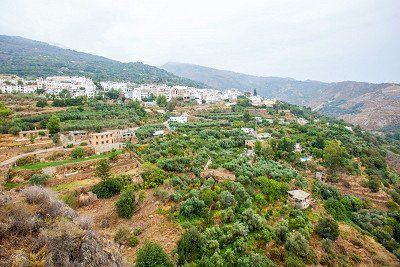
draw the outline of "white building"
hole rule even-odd
[[[256,131],[254,129],[250,128],[243,128],[245,127],[241,128],[242,131],[250,135],[255,136],[256,136]]]
[[[171,116],[169,119],[170,122],[182,123],[186,123],[188,120],[188,116],[187,114],[183,114],[180,116]]]
[[[308,208],[311,202],[310,196],[310,193],[306,192],[302,190],[290,190],[292,191],[288,191],[288,200],[292,203],[298,208],[302,210]]]
[[[297,123],[301,125],[306,125],[309,121],[303,118],[297,118]]]
[[[153,136],[163,136],[164,134],[164,130],[156,130],[155,132],[154,130]]]
[[[84,77],[80,77],[58,76],[48,77],[44,80],[43,85],[46,92],[50,94],[58,94],[64,90],[70,93],[71,97],[75,98],[78,97],[85,96],[92,99],[95,95],[96,89],[95,85],[91,79]]]

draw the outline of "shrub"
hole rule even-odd
[[[237,205],[236,204],[235,198],[229,191],[225,190],[226,191],[221,192],[220,196],[220,200],[223,207],[225,208],[229,207]]]
[[[306,266],[302,259],[294,255],[287,255],[285,258],[285,260],[286,266],[295,267],[301,267]]]
[[[116,179],[108,179],[103,181],[93,186],[91,190],[98,198],[109,198],[117,194],[121,191],[121,189],[120,185]]]
[[[29,183],[32,185],[45,185],[50,177],[48,174],[35,174],[29,179]]]
[[[34,155],[30,155],[28,156],[27,156],[17,159],[15,164],[17,165],[15,166],[21,166],[34,163],[39,162],[39,159]]]
[[[99,198],[109,198],[119,193],[120,193],[123,188],[131,183],[131,179],[130,176],[122,175],[119,176],[114,178],[111,178],[104,180],[97,184],[92,187],[91,191]]]
[[[294,232],[289,234],[285,243],[285,247],[288,252],[304,259],[308,257],[309,251],[309,247],[308,242],[303,235],[298,232]]]
[[[95,172],[96,176],[103,180],[103,181],[109,179],[111,174],[110,173],[111,169],[110,165],[106,159],[102,159],[98,164],[96,167],[96,171]]]
[[[344,220],[346,217],[346,209],[344,205],[338,200],[333,198],[330,198],[324,201],[324,207],[335,219],[340,220]]]
[[[120,196],[115,205],[116,205],[117,212],[119,216],[119,217],[126,218],[131,218],[133,214],[135,206],[135,199],[134,190],[132,189],[128,189],[124,191],[123,191]]]
[[[202,250],[205,243],[204,237],[197,229],[193,227],[188,230],[183,234],[178,242],[177,246],[178,262],[179,265],[183,265],[185,263],[189,263],[201,258],[202,256]]]
[[[328,238],[334,241],[335,240],[338,238],[339,234],[339,227],[337,222],[331,218],[322,218],[319,222],[317,226],[316,231],[320,236],[324,238]]]
[[[71,158],[75,159],[82,158],[85,156],[85,150],[83,148],[79,147],[75,148],[71,153]]]
[[[124,244],[127,240],[129,234],[129,230],[128,229],[124,227],[119,227],[117,231],[114,236],[114,242],[120,245]]]
[[[256,213],[251,208],[247,208],[241,215],[241,219],[244,224],[247,225],[249,230],[251,231],[256,230],[260,230],[262,227],[262,223],[263,221],[261,216]]]
[[[322,246],[324,251],[329,254],[332,253],[332,240],[328,238],[326,238],[322,240]]]
[[[190,198],[181,203],[180,208],[180,213],[184,216],[189,217],[196,216],[200,216],[200,215],[202,212],[205,205],[204,201],[201,200],[194,196]]]
[[[71,144],[70,142],[69,145],[68,143],[66,147],[68,148],[72,148],[73,146],[72,142]]]
[[[171,267],[173,266],[167,255],[163,249],[159,244],[151,242],[148,242],[138,251],[136,259],[136,266],[139,267],[162,267],[160,266],[167,267]]]
[[[381,186],[381,182],[380,181],[376,176],[371,176],[373,177],[369,177],[368,182],[368,187],[370,188],[371,192],[378,192]]]
[[[131,234],[128,239],[127,245],[130,247],[135,247],[139,242],[139,241],[136,235],[135,234]]]
[[[164,180],[168,178],[168,174],[163,170],[154,165],[148,164],[144,164],[143,167],[144,170],[141,176],[144,182],[144,187],[147,188],[153,188],[163,183]]]
[[[269,259],[263,255],[257,253],[251,252],[250,254],[246,256],[239,259],[237,263],[237,266],[246,267],[253,267],[257,266],[264,267],[270,267],[274,266],[273,262]]]

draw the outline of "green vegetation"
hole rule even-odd
[[[148,242],[137,252],[136,265],[138,267],[151,267],[164,266],[166,267],[173,266],[170,260],[167,255],[159,244],[150,242]]]
[[[134,211],[135,205],[135,197],[133,189],[129,188],[122,192],[119,198],[115,204],[119,217],[126,218],[128,219],[132,217]]]
[[[58,161],[46,162],[41,162],[25,164],[17,164],[18,167],[15,168],[18,170],[39,170],[48,167],[60,166],[63,165],[77,163],[91,160],[100,159],[105,159],[109,157],[109,153],[105,153],[107,154],[93,155],[88,157],[75,159],[70,159]],[[121,154],[122,151],[117,152]]]
[[[0,36],[0,41],[2,44],[2,51],[7,51],[7,53],[0,53],[0,73],[4,73],[13,74],[24,77],[43,77],[59,75],[74,76],[84,76],[89,77],[95,80],[109,80],[128,81],[136,83],[154,83],[174,85],[184,85],[197,87],[205,85],[198,82],[176,76],[162,69],[137,62],[124,63],[99,56],[89,54],[61,48],[44,43],[19,37],[5,36]],[[11,60],[14,64],[10,64]]]
[[[29,179],[29,183],[32,185],[41,185],[41,186],[45,185],[50,177],[48,174],[35,174]]]

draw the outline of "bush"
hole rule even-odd
[[[298,232],[294,232],[289,234],[285,243],[285,247],[288,252],[304,259],[308,257],[309,251],[309,247],[308,242],[303,235]]]
[[[29,179],[29,183],[32,185],[41,185],[41,186],[45,185],[50,177],[50,175],[46,174],[35,174]]]
[[[83,148],[79,147],[77,148],[75,148],[71,153],[71,158],[75,159],[82,158],[85,156],[85,150]]]
[[[163,183],[164,180],[168,178],[168,174],[163,170],[154,165],[148,164],[144,164],[143,167],[144,170],[141,176],[144,182],[144,184],[143,182],[145,188],[153,188]]]
[[[109,198],[117,194],[121,191],[121,187],[119,183],[116,179],[107,179],[93,186],[91,190],[97,197],[98,198]]]
[[[120,227],[117,231],[114,236],[114,242],[120,245],[122,245],[126,243],[129,234],[129,230],[128,229],[124,227]]]
[[[317,226],[316,231],[320,236],[324,238],[328,238],[334,241],[335,240],[338,238],[339,234],[339,228],[338,223],[334,220],[330,218],[322,218],[319,222]]]
[[[225,190],[226,191],[221,192],[220,196],[220,200],[223,207],[225,208],[235,206],[236,204],[235,198],[229,191]]]
[[[116,205],[117,212],[119,216],[119,217],[128,219],[132,217],[134,211],[135,205],[135,199],[134,190],[132,189],[128,189],[124,191],[123,191],[120,196],[115,205]]]
[[[263,221],[261,216],[257,214],[250,208],[247,208],[241,215],[241,219],[244,224],[247,225],[248,229],[251,231],[256,230],[260,230],[262,227],[262,223]]]
[[[92,187],[91,191],[99,198],[109,198],[119,193],[120,193],[123,188],[131,183],[131,180],[129,176],[124,175],[120,175],[120,176],[113,178],[111,178],[104,180],[97,184]]]
[[[39,162],[39,159],[34,155],[30,155],[28,156],[27,156],[17,159],[15,164],[17,165],[15,166],[21,166],[34,163]]]
[[[324,201],[324,207],[335,219],[339,220],[343,220],[346,218],[347,214],[347,212],[345,207],[339,200],[332,198],[330,198]]]
[[[380,181],[377,177],[373,176],[374,177],[369,177],[368,182],[368,187],[370,188],[371,192],[378,192],[381,186],[381,182]]]
[[[127,245],[130,247],[135,247],[139,242],[139,241],[136,235],[135,234],[131,234],[128,239]]]
[[[189,263],[201,258],[202,256],[202,250],[205,243],[205,238],[197,229],[193,227],[188,230],[183,234],[178,242],[177,246],[178,262],[179,265],[183,265],[185,263]]]
[[[188,199],[181,203],[180,208],[180,213],[184,216],[189,217],[196,216],[200,216],[202,212],[205,205],[204,201],[201,200],[196,197],[192,197]]]
[[[148,242],[138,251],[136,259],[136,266],[139,267],[162,267],[160,266],[167,267],[171,267],[173,266],[167,255],[163,249],[159,244],[151,242]]]

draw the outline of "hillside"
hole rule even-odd
[[[132,102],[122,105],[116,101],[91,100],[82,107],[53,110],[49,107],[43,108],[43,114],[27,113],[30,101],[32,106],[35,101],[24,95],[5,95],[0,98],[4,110],[9,107],[13,113],[3,111],[2,119],[9,125],[8,134],[0,134],[0,153],[7,150],[0,165],[0,266],[213,266],[214,261],[225,266],[399,266],[400,250],[400,192],[397,155],[386,150],[400,151],[396,144],[355,127],[350,131],[347,124],[300,107],[278,102],[273,108],[251,107],[245,100],[232,107],[217,104],[210,106],[177,106],[172,114],[190,113],[187,123],[166,123],[166,117],[158,112],[164,107],[151,107],[145,110]],[[62,146],[48,136],[26,139],[20,139],[10,134],[16,127],[43,128],[49,120],[50,113],[60,118],[60,133],[82,129],[92,131],[137,125],[134,139],[130,139],[125,148],[97,155],[85,136],[77,142]],[[311,197],[301,206],[288,195],[288,191],[296,189]],[[255,135],[269,132],[270,137],[251,143]],[[153,131],[162,127],[165,131],[165,135],[154,137]],[[303,126],[295,122],[300,117],[309,122]],[[248,133],[242,128],[254,128],[255,134]],[[312,156],[305,162],[301,159]]]
[[[400,125],[400,101],[399,97],[400,85],[396,84],[376,84],[350,81],[331,83],[327,83],[309,80],[305,81],[300,81],[290,78],[268,77],[261,77],[189,64],[177,63],[167,63],[161,67],[177,75],[208,84],[213,87],[220,89],[235,88],[245,91],[253,91],[255,88],[259,94],[270,98],[274,98],[294,104],[307,106],[319,111],[323,114],[343,119],[349,122],[360,125],[366,129],[375,130],[379,130],[385,127],[395,127]]]
[[[96,80],[121,80],[139,83],[165,83],[175,85],[179,84],[198,87],[203,85],[185,78],[178,77],[164,70],[138,62],[123,63],[103,57],[75,51],[69,49],[65,49],[42,42],[32,40],[20,37],[0,35],[0,73],[7,74],[14,74],[25,77],[42,77],[58,75],[85,76],[90,77]]]

